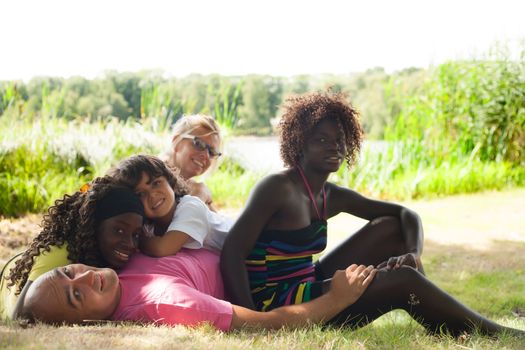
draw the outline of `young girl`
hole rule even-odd
[[[281,156],[289,169],[265,178],[255,187],[247,204],[228,236],[221,255],[221,266],[227,294],[232,302],[253,309],[267,311],[283,305],[303,303],[323,295],[327,289],[327,281],[336,271],[352,264],[374,265],[382,268],[359,300],[331,321],[355,327],[365,325],[388,311],[398,308],[404,309],[430,331],[447,330],[455,334],[478,327],[482,333],[494,334],[505,329],[467,308],[423,277],[420,259],[423,236],[420,220],[415,213],[399,205],[368,199],[347,188],[341,187],[327,181],[328,176],[339,169],[345,159],[349,165],[354,162],[360,148],[362,132],[354,109],[341,94],[315,93],[290,99],[280,123]],[[344,241],[332,251],[324,255],[314,265],[312,255],[323,251],[326,245],[327,218],[345,212],[371,221],[365,227]]]
[[[108,173],[120,182],[133,189],[139,196],[144,206],[145,215],[148,220],[145,226],[145,235],[141,238],[140,245],[141,250],[146,254],[158,257],[176,254],[183,247],[193,249],[204,247],[217,250],[221,250],[226,235],[231,227],[232,223],[229,219],[212,211],[197,197],[188,195],[185,183],[175,170],[171,169],[157,157],[146,155],[136,155],[123,160]]]
[[[191,115],[180,118],[174,126],[173,131],[172,144],[165,157],[169,166],[180,169],[180,174],[187,182],[189,189],[189,194],[200,198],[212,211],[217,211],[214,207],[210,190],[204,183],[193,180],[194,177],[204,174],[210,167],[221,155],[219,150],[221,145],[221,138],[219,126],[212,117],[204,115]]]
[[[13,259],[4,269],[9,276],[3,276],[0,282],[1,286],[0,308],[2,312],[2,318],[8,318],[17,313],[21,305],[16,305],[19,295],[24,295],[31,284],[37,277],[54,268],[76,262],[102,267],[119,268],[126,264],[130,257],[136,250],[143,223],[144,210],[141,202],[134,192],[125,187],[117,185],[114,180],[108,177],[101,177],[96,179],[72,195],[66,195],[49,208],[42,222],[42,230],[33,240],[29,247],[20,257]]]

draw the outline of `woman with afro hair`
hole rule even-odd
[[[494,334],[506,329],[470,310],[433,284],[425,277],[420,257],[423,245],[423,232],[419,215],[400,205],[367,198],[352,190],[327,181],[330,174],[337,171],[344,162],[350,167],[355,161],[361,148],[362,131],[356,110],[341,93],[326,92],[306,94],[289,99],[280,122],[280,150],[282,159],[288,168],[281,172],[267,176],[255,186],[246,205],[228,235],[222,251],[221,266],[226,293],[232,303],[259,311],[269,311],[281,306],[307,302],[327,292],[330,280],[334,273],[353,264],[372,265],[378,269],[373,281],[357,301],[331,320],[332,323],[358,327],[368,324],[381,315],[395,309],[404,309],[430,332],[445,330],[457,334],[477,328],[484,334]],[[327,239],[327,219],[343,212],[368,220],[367,224],[314,263],[313,255],[323,252]]]
[[[22,305],[23,296],[33,281],[42,274],[54,268],[75,262],[100,267],[119,268],[126,264],[130,256],[136,251],[138,238],[142,230],[144,211],[142,203],[136,194],[127,187],[117,184],[113,178],[106,176],[97,178],[72,195],[66,195],[49,208],[43,219],[41,231],[33,240],[27,250],[10,260],[3,268],[0,283],[0,310],[2,319],[16,317]]]

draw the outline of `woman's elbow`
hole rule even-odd
[[[412,221],[421,222],[421,219],[418,213],[406,207],[402,207],[400,211],[400,215],[401,219],[408,219]]]

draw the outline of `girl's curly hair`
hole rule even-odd
[[[329,119],[335,120],[338,124],[344,135],[344,143],[346,147],[345,159],[349,167],[355,162],[360,150],[363,136],[363,132],[359,120],[359,112],[346,99],[346,95],[342,93],[335,93],[330,92],[318,92],[301,95],[288,98],[283,108],[284,112],[279,123],[280,149],[281,158],[286,166],[291,167],[296,166],[300,159],[306,142],[311,133],[313,128],[322,120]]]
[[[96,231],[99,225],[95,218],[96,205],[98,200],[105,197],[107,192],[119,185],[110,177],[106,176],[93,179],[87,191],[78,191],[71,195],[66,194],[63,198],[55,201],[54,205],[50,207],[44,217],[41,225],[42,229],[38,235],[34,238],[29,247],[18,260],[7,278],[9,282],[8,287],[18,285],[16,293],[19,294],[26,283],[34,262],[34,257],[49,251],[52,245],[60,247],[67,243],[68,260],[75,262],[98,267],[107,266],[99,250],[96,235]]]

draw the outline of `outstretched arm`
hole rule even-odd
[[[276,329],[284,326],[293,328],[310,324],[315,323],[325,322],[331,319],[344,309],[357,301],[374,278],[377,271],[370,266],[358,265],[350,265],[346,270],[338,270],[332,278],[330,290],[321,296],[309,302],[301,304],[285,306],[277,308],[268,312],[258,312],[237,305],[233,305],[233,316],[231,328],[234,329],[242,327]]]

